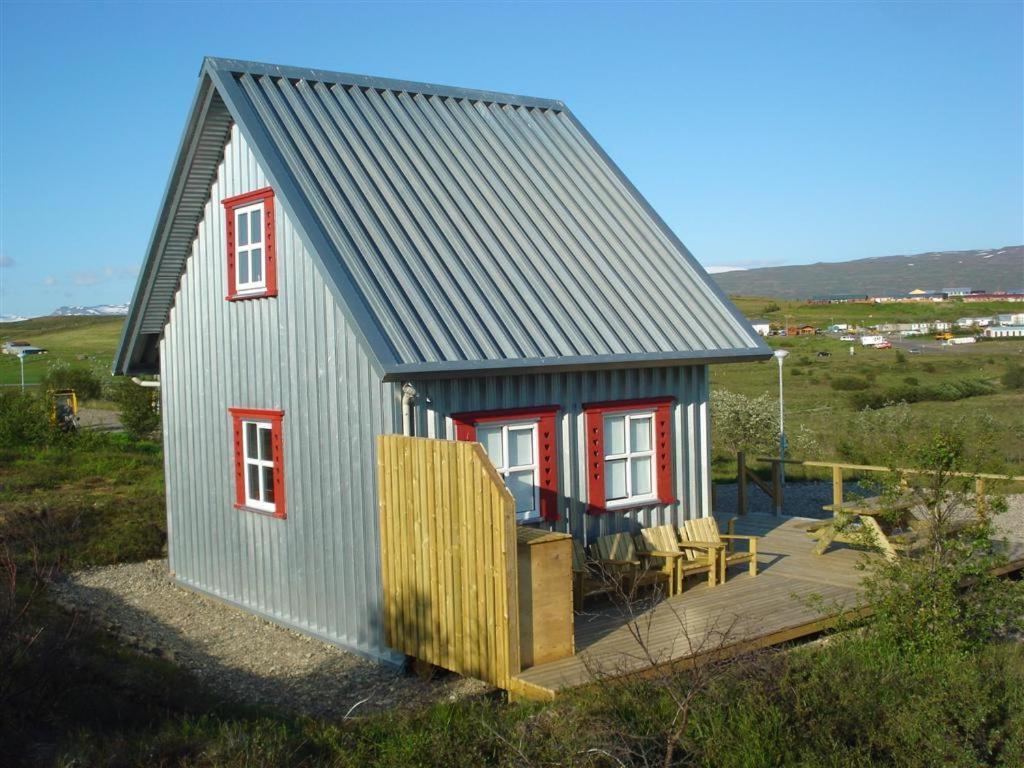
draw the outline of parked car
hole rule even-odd
[[[892,344],[888,341],[884,341],[874,345],[874,348],[879,349],[892,349]]]
[[[840,341],[847,342],[852,342],[856,341],[856,336],[849,334],[845,334],[840,337]]]

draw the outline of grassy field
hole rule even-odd
[[[732,300],[748,318],[764,318],[779,325],[810,324],[819,327],[826,327],[834,323],[842,323],[866,326],[884,323],[934,321],[953,321],[962,317],[973,317],[1024,312],[1024,304],[1011,302],[975,302],[950,301],[935,303],[927,301],[909,303],[816,305],[801,302],[759,297],[740,297],[732,296]],[[765,312],[769,306],[779,306],[777,310]]]
[[[37,383],[42,379],[47,367],[57,361],[65,361],[74,365],[82,365],[108,372],[119,340],[124,317],[72,317],[42,317],[14,323],[0,324],[0,344],[10,340],[23,340],[48,350],[47,354],[25,358],[25,383]],[[20,383],[20,371],[18,358],[10,355],[0,355],[0,386]]]

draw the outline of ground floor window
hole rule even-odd
[[[234,437],[236,507],[269,514],[281,518],[285,517],[285,504],[281,426],[283,418],[283,411],[233,408],[228,410],[232,416]]]
[[[554,407],[545,407],[455,414],[452,418],[455,425],[456,439],[480,442],[513,496],[517,520],[521,522],[558,520],[558,494],[556,416],[558,409]]]

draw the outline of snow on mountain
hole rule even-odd
[[[706,271],[710,274],[717,274],[738,271],[745,271],[746,268],[734,266],[707,266]]]
[[[128,308],[128,303],[112,305],[108,304],[91,306],[63,306],[53,311],[50,316],[115,316],[127,314]]]
[[[18,322],[26,320],[27,318],[21,316],[11,315],[0,315],[0,323],[7,323]]]

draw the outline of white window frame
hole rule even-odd
[[[636,410],[634,411],[613,411],[603,414],[603,429],[606,445],[609,432],[608,420],[616,418],[624,418],[624,452],[613,454],[606,452],[604,456],[603,479],[605,486],[605,507],[610,510],[658,502],[656,432],[657,424],[655,410]],[[607,485],[609,474],[608,461],[624,459],[626,464],[626,482],[627,496],[609,500],[607,493]],[[650,458],[651,475],[650,482],[651,492],[647,494],[633,495],[633,477],[632,466],[635,459],[645,457]],[[650,423],[650,449],[645,451],[633,451],[631,443],[631,422],[635,419],[648,419]]]
[[[495,464],[495,468],[507,484],[508,477],[514,472],[532,470],[534,477],[534,500],[532,512],[516,512],[516,520],[520,523],[541,521],[540,504],[540,468],[539,445],[539,420],[530,419],[528,420],[490,421],[481,423],[476,426],[478,442],[484,443],[479,439],[481,430],[500,430],[501,434],[503,459],[502,466]],[[529,427],[532,431],[532,448],[533,464],[508,466],[509,448],[509,434],[511,430],[517,430]]]
[[[263,500],[266,495],[264,468],[271,468],[276,479],[278,469],[273,459],[273,421],[262,419],[242,418],[241,422],[242,438],[242,460],[243,482],[245,498],[245,506],[265,512],[276,512],[276,502],[268,502]],[[271,456],[267,458],[260,456],[260,433],[264,429],[270,434]],[[256,454],[258,458],[250,458],[248,425],[255,425],[257,429],[256,438]],[[258,466],[258,487],[256,496],[251,491],[249,466]]]
[[[234,230],[235,266],[235,288],[236,294],[243,294],[263,292],[267,289],[267,282],[266,214],[264,201],[260,200],[254,203],[235,207],[232,211]],[[241,214],[249,214],[259,210],[261,223],[260,230],[260,241],[256,243],[251,242],[251,227],[247,215],[246,226],[247,237],[250,241],[245,245],[239,245],[241,229],[239,225]],[[240,270],[244,257],[250,278],[252,273],[252,266],[251,252],[257,248],[261,249],[261,279],[257,281],[250,280],[242,283]]]

